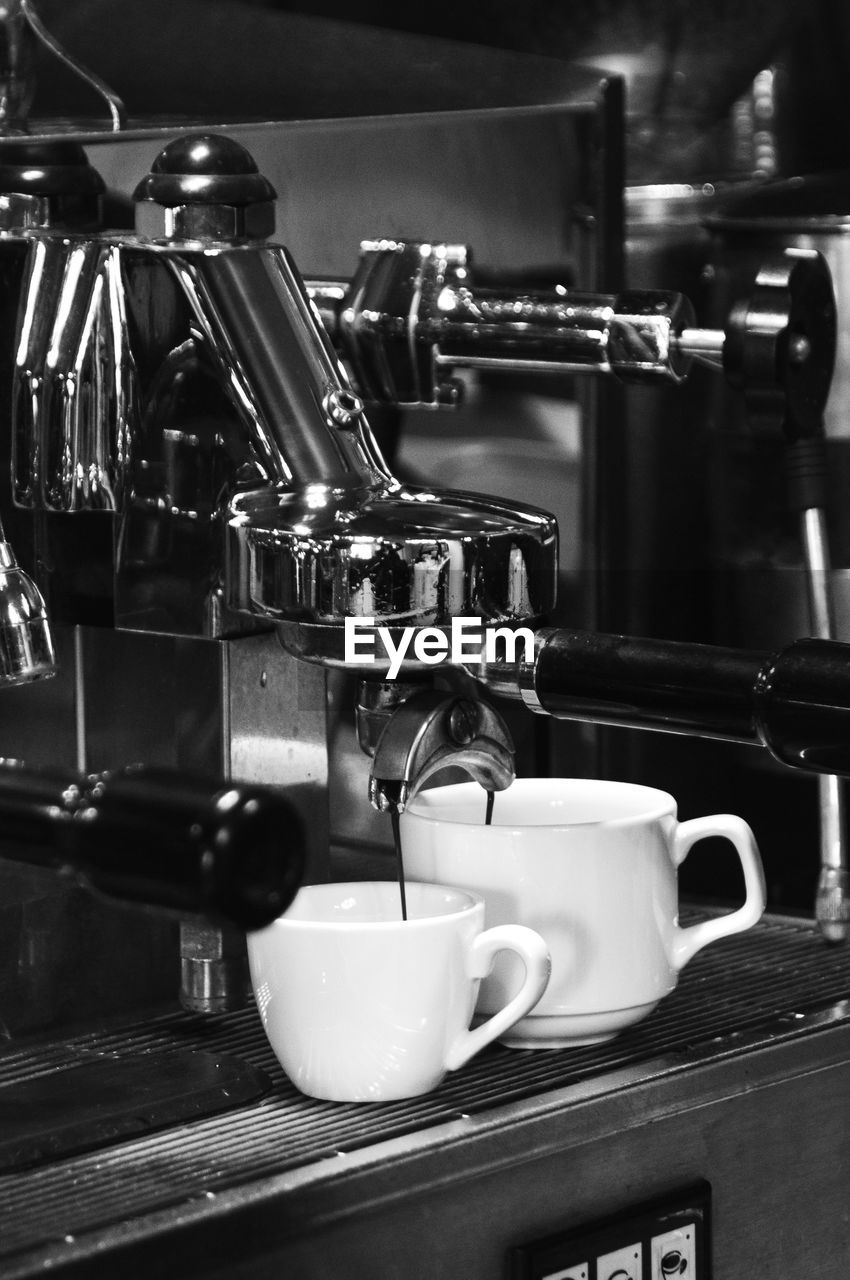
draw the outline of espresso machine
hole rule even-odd
[[[824,939],[843,933],[843,880],[820,917],[777,915],[705,956],[651,1019],[607,1046],[534,1054],[494,1048],[423,1099],[364,1108],[301,1098],[276,1065],[245,987],[244,931],[277,912],[302,880],[395,874],[388,816],[445,767],[504,788],[517,771],[618,775],[622,740],[709,741],[818,776],[848,773],[848,658],[845,646],[801,635],[774,649],[719,646],[714,635],[636,639],[618,630],[624,572],[612,530],[628,424],[623,383],[668,383],[674,396],[697,362],[796,444],[818,439],[832,370],[836,311],[824,258],[805,249],[769,255],[720,316],[700,317],[675,289],[623,290],[623,99],[619,80],[570,66],[433,42],[345,32],[346,50],[411,68],[383,115],[313,105],[278,121],[135,122],[95,75],[75,67],[107,103],[101,123],[41,121],[31,108],[30,55],[49,35],[26,0],[7,16],[10,71],[0,165],[4,291],[4,567],[24,572],[43,663],[2,693],[8,801],[4,802],[0,1086],[0,1252],[3,1274],[146,1275],[166,1264],[177,1275],[567,1276],[606,1280],[626,1258],[636,1280],[668,1273],[676,1250],[696,1278],[805,1270],[817,1241],[819,1274],[841,1276],[849,1254],[841,1205],[847,1165],[838,1117],[850,1091],[847,950]],[[438,631],[471,614],[502,643],[453,668],[406,661],[394,681],[380,665],[345,662],[344,619]],[[456,479],[483,467],[481,443],[502,461],[505,491],[490,498]],[[511,661],[506,637],[519,626],[534,628],[534,656]],[[286,27],[293,40],[317,31],[300,19]],[[228,876],[203,878],[218,853]]]

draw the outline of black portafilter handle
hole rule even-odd
[[[74,876],[85,885],[114,898],[249,929],[265,926],[287,909],[300,885],[304,869],[306,841],[302,821],[287,795],[268,787],[196,779],[161,768],[136,766],[92,776],[56,769],[41,769],[6,760],[0,761],[0,856],[9,860],[46,867]]]
[[[850,776],[850,644],[804,638],[775,653],[546,628],[537,633],[535,660],[519,669],[519,690],[529,707],[553,717],[763,745],[782,764],[809,771]]]

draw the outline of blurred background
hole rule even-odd
[[[850,143],[844,122],[850,39],[850,12],[842,0],[747,0],[743,3],[695,3],[691,0],[592,0],[577,5],[560,0],[475,0],[461,5],[440,0],[421,6],[400,5],[393,0],[314,0],[310,3],[282,3],[278,0],[146,0],[117,7],[108,0],[80,0],[71,7],[60,0],[41,0],[40,13],[59,40],[90,65],[124,97],[131,115],[196,114],[283,118],[319,80],[328,109],[357,93],[365,112],[384,110],[399,75],[417,76],[416,62],[437,56],[420,45],[384,40],[367,77],[346,29],[294,27],[285,16],[320,17],[373,26],[401,34],[443,38],[591,64],[615,71],[627,78],[629,179],[639,183],[753,164],[783,173],[840,167],[847,162]],[[68,111],[80,89],[58,72],[40,89],[39,109]],[[746,155],[753,134],[770,132],[775,150]],[[754,90],[753,83],[768,68],[773,76]]]

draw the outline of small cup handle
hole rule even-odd
[[[754,835],[748,824],[737,815],[719,814],[684,821],[678,825],[674,839],[673,854],[676,867],[680,866],[696,842],[708,836],[726,837],[735,847],[743,869],[746,893],[745,902],[740,908],[728,914],[685,928],[676,928],[672,950],[671,960],[676,971],[681,970],[695,954],[709,943],[748,929],[758,922],[766,907],[766,888],[763,867]]]
[[[488,1044],[502,1035],[530,1011],[543,995],[551,974],[551,959],[547,945],[538,933],[522,925],[501,925],[484,931],[475,937],[468,953],[468,973],[471,978],[479,979],[488,976],[497,953],[503,950],[511,950],[519,954],[525,965],[525,977],[519,992],[502,1008],[475,1029],[463,1031],[450,1047],[444,1064],[448,1070],[457,1070]]]

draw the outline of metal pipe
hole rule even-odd
[[[846,809],[843,780],[834,775],[821,775],[818,780],[819,835],[820,839],[820,867],[815,904],[815,915],[822,934],[829,942],[845,941],[850,905],[848,898],[848,873],[846,839]],[[804,509],[800,519],[813,635],[823,639],[831,639],[835,634],[834,612],[830,585],[830,560],[825,509],[821,506]]]
[[[726,335],[724,330],[697,328],[683,328],[681,332],[672,336],[672,343],[681,356],[695,359],[715,369],[721,369],[723,364],[723,354]]]

